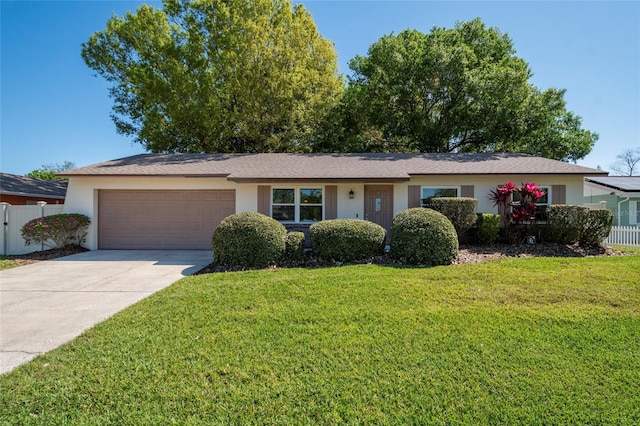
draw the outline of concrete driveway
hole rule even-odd
[[[53,260],[0,271],[0,373],[5,373],[37,356],[73,339],[92,326],[185,276],[193,274],[212,261],[212,251],[184,250],[175,251],[153,250],[99,250],[81,253]]]

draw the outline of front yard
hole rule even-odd
[[[430,268],[360,265],[337,268],[291,269],[209,274],[188,277],[102,323],[70,343],[0,377],[0,418],[2,424],[335,424],[606,424],[627,425],[640,424],[640,255],[593,258],[550,258],[508,259],[483,263]]]

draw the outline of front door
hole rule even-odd
[[[365,204],[364,209],[365,215],[365,219],[377,224],[386,229],[387,233],[387,242],[389,238],[394,211],[393,206],[393,185],[366,185],[364,190],[365,192]]]

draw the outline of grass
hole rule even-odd
[[[4,256],[0,256],[0,270],[10,269],[15,267],[20,266],[20,264],[14,260],[11,259]]]
[[[366,265],[335,268],[243,272],[194,276],[182,280],[100,324],[68,344],[0,377],[0,419],[2,424],[346,424],[600,424],[633,425],[640,421],[640,256],[604,258],[545,258],[508,260],[479,264],[421,269]]]

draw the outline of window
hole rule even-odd
[[[431,187],[423,186],[421,189],[421,206],[424,207],[428,206],[430,199],[436,197],[458,197],[459,191],[459,187]]]
[[[272,188],[272,212],[271,216],[278,221],[287,222],[315,222],[323,220],[323,188]]]
[[[545,195],[540,198],[536,203],[536,205],[540,206],[549,204],[549,188],[547,187],[540,187],[539,189],[545,193]],[[521,193],[516,191],[514,192],[513,193],[513,202],[519,202],[521,198],[520,194]]]
[[[539,187],[539,189],[545,193],[536,203],[536,221],[540,222],[544,222],[548,221],[547,208],[549,204],[550,194],[550,187]],[[518,205],[521,200],[521,195],[519,191],[514,191],[512,195],[512,200],[514,205]]]

